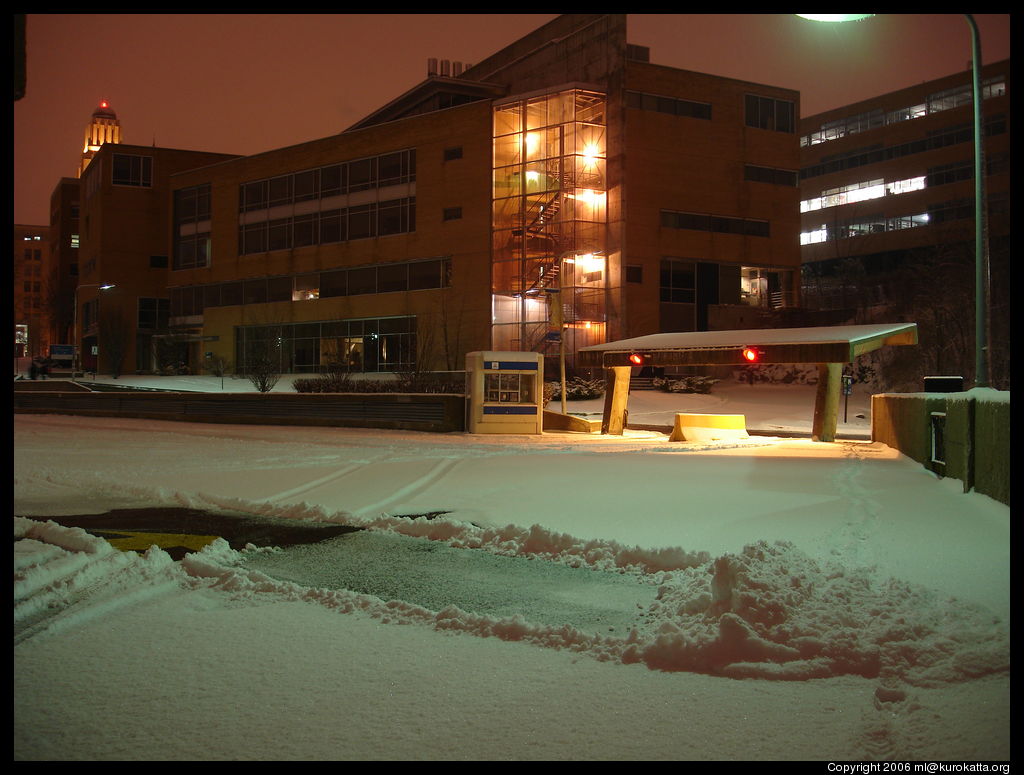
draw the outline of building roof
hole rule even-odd
[[[850,363],[858,356],[887,345],[911,345],[917,343],[917,327],[914,323],[818,327],[660,333],[580,348],[580,364],[586,366],[627,366],[630,353],[643,353],[649,356],[648,364],[653,366],[684,365],[746,364],[741,352],[744,347],[756,347],[762,350],[761,363]]]

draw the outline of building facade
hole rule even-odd
[[[168,311],[167,276],[170,260],[166,250],[170,242],[171,199],[169,181],[174,172],[233,157],[221,154],[106,142],[96,150],[80,181],[79,236],[77,251],[77,282],[72,303],[72,321],[80,347],[78,365],[86,370],[101,370],[115,373],[156,371],[154,336],[166,335]]]
[[[901,353],[901,357],[924,356],[916,369],[972,375],[973,353],[975,192],[972,72],[967,71],[803,119],[801,123],[801,242],[804,302],[815,309],[831,310],[861,321],[883,317],[889,322],[918,322],[922,341],[915,353]],[[1009,314],[1010,112],[1010,61],[987,64],[981,73],[986,204],[991,276],[991,357],[994,373],[1008,370]]]
[[[52,307],[49,277],[49,226],[14,225],[12,253],[14,318],[14,358],[48,356],[50,340],[49,311]]]
[[[588,344],[656,332],[757,327],[774,311],[799,304],[798,92],[651,64],[647,48],[627,44],[624,14],[565,14],[472,67],[430,62],[426,79],[338,135],[248,157],[228,159],[171,174],[167,281],[169,325],[193,369],[211,358],[230,362],[238,372],[269,352],[283,372],[306,372],[338,367],[369,372],[461,369],[468,350],[536,350],[554,358],[563,340],[569,357]]]

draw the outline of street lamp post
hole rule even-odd
[[[78,312],[78,291],[83,288],[96,288],[100,290],[107,290],[115,287],[115,284],[102,283],[94,284],[76,285],[74,294],[73,327],[72,333],[74,349],[74,354],[72,374],[72,379],[76,376],[80,369],[80,361],[81,337],[79,333],[77,324]]]
[[[988,298],[990,281],[989,276],[989,251],[987,227],[985,215],[985,177],[983,148],[981,74],[982,60],[980,34],[972,14],[964,14],[971,32],[972,44],[972,82],[974,145],[975,212],[975,387],[989,387]],[[823,22],[845,22],[868,18],[875,14],[796,14],[802,18]]]

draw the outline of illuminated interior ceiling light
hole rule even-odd
[[[526,179],[528,183],[535,183],[539,181],[540,174],[534,170],[526,170]]]
[[[535,153],[539,147],[540,141],[539,132],[528,132],[525,137],[527,154],[531,155]]]
[[[601,157],[602,153],[600,146],[596,143],[589,143],[584,146],[582,153],[582,156],[586,164],[593,164]]]

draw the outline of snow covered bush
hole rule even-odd
[[[654,387],[664,392],[675,393],[685,393],[710,394],[713,385],[721,380],[697,375],[695,376],[685,376],[677,378],[663,378],[657,377],[652,380]]]
[[[583,401],[603,397],[605,390],[605,386],[603,380],[593,380],[580,377],[572,377],[566,380],[566,399],[570,401]],[[551,382],[552,395],[550,400],[561,399],[561,382]]]
[[[733,372],[733,376],[736,381],[753,384],[759,382],[774,384],[801,384],[810,385],[817,384],[818,378],[817,367],[812,364],[762,364],[764,365],[746,366]]]

